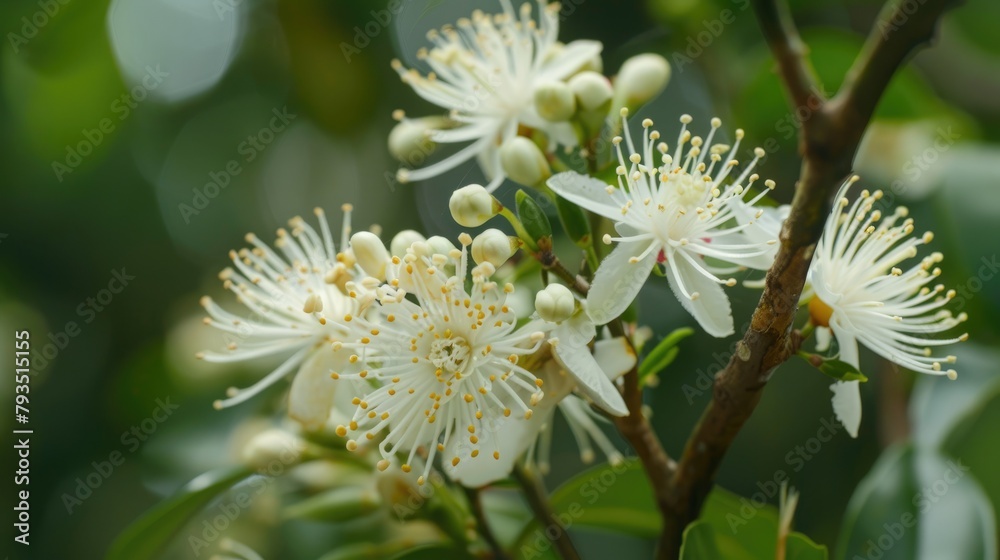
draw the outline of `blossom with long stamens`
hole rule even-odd
[[[510,418],[500,419],[479,436],[481,445],[496,445],[501,451],[501,461],[492,461],[470,456],[471,446],[467,444],[456,446],[462,462],[444,469],[450,477],[469,487],[479,487],[507,477],[518,459],[524,454],[526,464],[534,464],[543,474],[549,471],[554,422],[557,409],[561,413],[579,449],[581,461],[589,465],[596,457],[593,446],[597,446],[612,464],[619,464],[624,458],[604,433],[598,422],[604,420],[583,397],[574,394],[574,389],[579,389],[575,376],[563,365],[555,361],[548,361],[537,372],[546,389],[546,396],[535,408],[535,414],[527,421]],[[628,372],[636,364],[636,355],[623,337],[596,340],[593,349],[593,358],[602,375],[612,382]],[[589,349],[583,348],[576,351],[590,355]]]
[[[503,142],[517,136],[520,127],[544,132],[552,145],[576,146],[577,139],[572,126],[566,121],[553,122],[542,117],[535,106],[535,92],[541,86],[565,81],[600,54],[603,45],[595,41],[580,40],[564,45],[558,43],[559,5],[538,0],[538,21],[533,20],[531,2],[525,2],[517,13],[509,0],[500,0],[503,10],[502,14],[488,15],[477,10],[470,18],[460,19],[455,26],[447,26],[427,34],[434,47],[418,51],[418,58],[428,65],[432,72],[425,76],[413,69],[407,69],[397,60],[392,63],[405,83],[411,86],[420,97],[449,111],[450,127],[426,125],[426,134],[433,143],[460,143],[467,144],[454,154],[420,169],[401,169],[398,174],[399,181],[417,181],[437,176],[475,157],[490,180],[487,189],[494,190],[504,179],[499,148]],[[405,125],[410,122],[400,110],[395,115]]]
[[[852,204],[845,196],[858,177],[853,175],[840,189],[833,212],[816,247],[808,278],[814,294],[809,303],[810,318],[817,327],[817,337],[824,346],[831,332],[838,344],[839,359],[855,367],[859,367],[858,344],[862,344],[889,361],[916,372],[957,378],[957,372],[948,366],[956,361],[955,356],[938,354],[932,348],[966,340],[967,333],[957,337],[935,338],[938,334],[951,329],[967,319],[965,312],[955,316],[943,307],[955,296],[954,290],[945,291],[943,284],[931,285],[942,271],[936,266],[943,258],[940,253],[934,252],[904,269],[900,264],[917,256],[919,246],[929,243],[933,237],[931,232],[913,237],[914,226],[905,207],[900,207],[887,217],[873,207],[882,197],[882,191],[869,192],[865,189]],[[856,437],[861,417],[859,381],[837,382],[833,387],[835,413],[852,435]]]
[[[736,279],[719,277],[736,272],[767,252],[775,240],[753,242],[737,234],[753,226],[752,219],[741,219],[743,212],[734,211],[736,205],[751,207],[767,193],[767,188],[749,200],[743,200],[749,188],[759,177],[751,172],[764,151],[756,147],[754,160],[731,182],[725,183],[738,164],[734,158],[744,133],[737,129],[733,146],[711,144],[722,121],[713,118],[711,131],[705,139],[691,135],[687,128],[692,119],[687,114],[681,117],[682,128],[672,156],[649,119],[643,120],[643,140],[637,151],[629,134],[626,109],[621,111],[627,155],[622,149],[622,136],[612,139],[618,153],[617,187],[597,179],[569,172],[554,176],[547,183],[558,195],[584,208],[614,221],[618,237],[605,235],[605,243],[617,242],[617,246],[597,268],[588,296],[588,311],[595,323],[606,323],[620,315],[635,298],[655,266],[663,266],[671,288],[681,303],[708,333],[719,338],[733,333],[733,321],[728,297],[720,285],[735,286]],[[772,180],[764,182],[768,189],[775,187]]]
[[[318,232],[299,216],[289,221],[290,230],[279,229],[274,250],[251,233],[245,237],[252,247],[230,252],[233,265],[219,273],[223,284],[250,313],[246,316],[228,311],[206,295],[200,302],[208,313],[205,324],[227,333],[230,341],[224,351],[199,352],[198,357],[211,362],[234,362],[283,358],[281,364],[259,381],[246,389],[230,388],[228,398],[215,402],[216,408],[228,407],[245,401],[291,373],[296,372],[291,389],[290,414],[308,426],[316,427],[327,421],[334,398],[334,384],[329,381],[329,371],[339,365],[328,345],[346,333],[339,320],[347,313],[356,313],[357,299],[347,295],[364,289],[354,284],[360,275],[348,246],[351,207],[345,204],[340,244],[343,251],[337,252],[332,233],[322,209],[314,210],[320,225]]]
[[[349,423],[337,427],[337,434],[350,438],[346,446],[352,450],[379,436],[380,469],[386,469],[399,452],[407,456],[401,467],[406,472],[417,458],[424,458],[424,478],[439,453],[454,467],[461,461],[459,445],[469,446],[469,458],[479,457],[480,452],[498,462],[504,452],[494,440],[480,442],[480,436],[505,418],[530,420],[543,396],[543,382],[532,370],[551,357],[543,343],[557,325],[537,318],[518,327],[517,314],[507,300],[515,288],[491,280],[496,268],[487,262],[468,271],[468,247],[472,238],[464,233],[460,239],[464,248],[436,254],[427,242],[415,242],[404,257],[393,256],[386,267],[386,283],[377,288],[377,304],[364,316],[345,316],[340,319],[353,330],[353,336],[333,345],[335,354],[345,357],[345,365],[331,374],[336,380],[353,383],[355,412]],[[603,382],[607,387],[592,390],[597,396],[617,392],[608,379],[594,379],[589,370],[576,373],[575,382],[592,385]],[[566,340],[585,349],[590,340]],[[471,271],[471,288],[465,285]]]

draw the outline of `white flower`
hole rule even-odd
[[[866,189],[852,204],[846,197],[847,191],[858,178],[854,175],[840,189],[833,214],[828,219],[809,270],[809,281],[815,293],[809,304],[810,317],[819,334],[823,328],[829,328],[837,341],[841,360],[855,367],[859,367],[858,342],[888,360],[916,372],[956,378],[956,371],[946,367],[956,361],[955,357],[936,355],[931,348],[966,340],[967,334],[952,338],[932,338],[966,320],[964,312],[956,317],[942,307],[955,296],[954,290],[946,292],[942,285],[928,287],[942,272],[935,265],[943,259],[941,253],[931,253],[905,270],[896,266],[917,255],[917,247],[930,242],[934,236],[929,232],[913,237],[914,226],[905,207],[900,207],[887,217],[872,207],[882,196],[881,190],[870,194]],[[856,436],[861,414],[858,381],[836,383],[833,408],[852,436]]]
[[[644,105],[664,90],[670,78],[671,72],[669,63],[663,56],[653,53],[644,53],[632,57],[625,61],[614,81],[615,99],[615,106],[623,106],[633,108]]]
[[[506,452],[495,440],[479,441],[483,433],[504,419],[531,420],[534,408],[544,400],[543,383],[531,370],[549,358],[542,347],[548,332],[560,332],[563,327],[538,319],[517,327],[517,313],[507,301],[514,288],[511,284],[501,285],[490,279],[496,268],[488,262],[473,268],[471,290],[466,289],[469,235],[461,235],[463,249],[435,254],[428,243],[416,242],[403,258],[395,257],[387,268],[387,282],[377,289],[377,305],[364,315],[345,316],[341,320],[353,330],[353,336],[333,344],[335,355],[347,357],[332,376],[342,382],[353,383],[355,412],[348,424],[336,427],[338,435],[351,438],[346,445],[352,450],[381,434],[379,469],[386,469],[399,451],[408,454],[401,468],[406,472],[426,452],[423,480],[439,452],[454,466],[460,463],[463,448],[471,459],[483,454],[497,462]],[[573,371],[574,382],[599,395],[617,391],[604,374],[599,379],[585,366]],[[586,346],[594,336],[584,339],[565,336],[567,347],[591,356]],[[600,402],[613,412],[620,410],[616,404]],[[454,276],[444,270],[454,267]]]
[[[400,169],[399,181],[417,181],[437,176],[475,157],[491,181],[486,187],[492,192],[505,178],[500,163],[498,146],[518,134],[519,126],[544,131],[552,145],[574,146],[578,141],[571,125],[566,122],[551,122],[541,117],[535,108],[534,95],[538,85],[565,80],[588,64],[601,50],[601,43],[593,41],[574,41],[564,46],[557,43],[559,20],[559,5],[538,0],[539,21],[531,20],[531,3],[522,4],[518,15],[509,0],[500,0],[504,13],[490,16],[477,10],[470,19],[460,19],[457,24],[427,34],[434,47],[418,51],[418,55],[433,71],[426,77],[394,60],[393,65],[404,81],[422,98],[449,111],[453,126],[429,130],[428,136],[435,144],[462,143],[468,144],[452,155],[421,169]]]
[[[527,452],[527,463],[534,462],[543,473],[548,472],[555,413],[557,409],[561,412],[577,444],[584,464],[592,462],[595,456],[591,441],[598,446],[612,464],[617,464],[624,459],[600,428],[598,421],[603,420],[585,400],[572,393],[578,387],[576,377],[556,362],[549,361],[538,373],[546,389],[546,396],[535,408],[535,414],[527,421],[504,418],[488,427],[482,435],[482,442],[494,443],[501,451],[501,461],[488,461],[470,456],[469,449],[458,449],[463,461],[445,470],[450,477],[469,487],[480,487],[508,476],[516,460]],[[594,345],[593,358],[602,375],[612,382],[630,370],[636,364],[636,357],[625,339],[620,337],[597,341]],[[590,355],[589,348],[577,349]]]
[[[215,402],[216,409],[231,406],[251,398],[290,373],[297,371],[292,384],[289,413],[308,426],[316,427],[327,421],[334,398],[334,384],[329,381],[329,370],[339,365],[327,346],[345,332],[336,319],[354,311],[358,304],[344,293],[353,287],[357,272],[350,251],[337,253],[328,223],[321,209],[315,209],[321,227],[319,233],[298,216],[290,220],[291,232],[280,228],[275,246],[280,252],[273,250],[251,233],[245,239],[254,247],[229,253],[235,267],[225,269],[220,275],[224,285],[250,313],[247,317],[228,312],[207,296],[200,301],[208,313],[205,323],[228,334],[230,340],[224,352],[201,352],[198,357],[210,362],[239,362],[281,357],[284,361],[269,374],[250,387],[242,390],[230,389],[229,398]],[[350,206],[346,204],[341,244],[345,248],[350,228]]]
[[[736,142],[732,147],[710,144],[722,122],[712,119],[712,129],[707,138],[692,137],[686,126],[692,119],[686,115],[680,118],[683,125],[672,157],[648,118],[643,121],[643,142],[638,152],[632,144],[623,108],[623,126],[628,155],[621,151],[621,136],[612,140],[618,150],[618,189],[596,179],[569,172],[554,176],[547,183],[556,193],[579,206],[615,221],[619,237],[604,236],[606,244],[615,241],[619,244],[603,261],[596,272],[588,297],[588,311],[595,323],[607,323],[621,314],[634,299],[654,267],[661,263],[675,296],[708,333],[721,338],[734,332],[729,300],[720,284],[735,285],[735,279],[721,279],[719,275],[733,273],[768,251],[767,243],[751,243],[732,235],[753,226],[752,222],[740,220],[733,208],[738,204],[752,205],[766,194],[766,189],[747,203],[741,199],[758,176],[749,174],[764,151],[759,148],[755,150],[756,157],[730,185],[723,184],[738,163],[735,159],[743,131],[736,130]],[[726,264],[707,262],[705,256]]]

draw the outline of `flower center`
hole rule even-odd
[[[814,296],[810,301],[808,308],[812,322],[815,326],[829,327],[829,322],[833,312],[832,308],[816,296]]]
[[[427,359],[436,367],[450,373],[460,373],[467,364],[471,352],[471,348],[466,340],[459,336],[449,337],[433,340]]]

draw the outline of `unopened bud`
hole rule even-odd
[[[571,317],[575,309],[575,298],[568,288],[560,284],[553,283],[547,286],[536,294],[535,301],[535,308],[539,316],[546,321],[558,323],[563,321]]]
[[[543,153],[534,142],[524,136],[516,136],[504,142],[500,149],[500,160],[505,173],[512,181],[528,186],[537,186],[551,176],[551,169]]]
[[[622,105],[634,109],[648,102],[661,92],[666,86],[669,80],[671,72],[669,64],[663,56],[652,53],[645,53],[632,57],[624,62],[614,82],[615,96],[618,105]]]
[[[508,236],[500,230],[491,228],[478,235],[473,241],[471,248],[471,256],[477,264],[488,262],[498,269],[514,254],[518,246],[516,239]]]
[[[600,110],[607,112],[606,104],[612,99],[614,92],[610,81],[604,76],[596,72],[586,71],[573,76],[567,83],[573,93],[580,108],[586,111],[593,111]]]
[[[351,248],[357,262],[366,273],[381,280],[385,280],[385,270],[390,258],[385,246],[378,236],[371,232],[363,231],[354,234],[350,240]]]
[[[243,449],[242,455],[246,464],[257,470],[266,469],[277,460],[287,468],[299,462],[307,444],[296,435],[280,429],[268,429],[251,438]]]
[[[534,93],[534,101],[537,112],[543,119],[554,122],[561,122],[569,120],[575,112],[576,108],[574,96],[568,85],[562,82],[550,81],[537,86]]]
[[[449,255],[453,251],[457,250],[456,246],[448,239],[442,236],[433,236],[427,239],[427,243],[433,254]]]
[[[393,128],[388,137],[388,147],[391,154],[400,161],[409,165],[413,165],[432,153],[437,146],[430,138],[430,133],[434,130],[448,127],[449,121],[445,117],[433,117],[406,119],[401,121]]]
[[[472,184],[455,191],[450,198],[449,206],[453,219],[459,224],[465,227],[476,227],[481,225],[497,214],[502,207],[482,185]]]
[[[403,230],[396,234],[393,238],[390,244],[390,251],[391,255],[401,257],[406,255],[407,250],[414,242],[425,241],[424,236],[413,230]]]

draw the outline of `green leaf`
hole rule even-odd
[[[673,362],[679,352],[678,343],[682,340],[694,334],[694,330],[689,327],[682,327],[671,332],[658,343],[645,357],[640,364],[638,370],[640,381],[645,379],[647,376],[654,375],[660,372]]]
[[[842,381],[856,381],[867,382],[868,378],[853,366],[845,362],[838,360],[824,360],[822,364],[818,369],[825,374],[835,379]]]
[[[828,551],[827,547],[816,543],[802,533],[792,533],[788,535],[786,542],[786,560],[827,560],[828,556]]]
[[[586,247],[590,245],[592,232],[588,218],[584,211],[577,205],[553,194],[560,221],[568,237],[576,244],[582,247]]]
[[[518,217],[534,243],[539,243],[541,239],[551,238],[552,233],[551,226],[547,217],[544,212],[535,200],[523,190],[519,189],[516,194],[515,198]]]
[[[905,444],[893,446],[886,450],[857,488],[849,503],[838,542],[838,558],[848,560],[858,556],[870,558],[920,560],[943,558],[954,560],[995,558],[997,551],[994,513],[991,505],[966,465],[960,460],[949,459],[931,450]]]
[[[392,556],[391,560],[439,560],[445,558],[458,560],[471,559],[474,557],[465,550],[453,546],[441,545],[430,545],[426,546],[419,546]]]
[[[755,560],[759,558],[774,558],[778,533],[778,512],[773,506],[766,504],[758,506],[756,502],[733,494],[717,486],[707,498],[700,517],[685,530],[681,559],[688,560],[707,558],[720,558],[742,560]],[[786,560],[797,558],[801,560],[826,560],[827,548],[817,544],[801,533],[791,533],[787,539]]]
[[[639,462],[632,460],[617,466],[603,464],[584,471],[557,488],[550,496],[550,503],[557,518],[566,521],[567,527],[587,526],[647,538],[655,538],[660,532],[661,518],[644,472]],[[537,520],[533,520],[524,529],[514,546],[513,553],[515,558],[537,558],[547,553],[552,554],[551,544]]]
[[[245,467],[239,467],[208,472],[193,479],[174,496],[156,506],[130,525],[113,543],[105,560],[142,560],[156,558],[163,548],[184,526],[194,515],[215,498],[252,474],[251,470]]]
[[[361,486],[346,486],[333,489],[297,502],[285,509],[284,515],[289,518],[300,518],[332,522],[336,523],[350,521],[369,514],[379,509],[379,498],[372,491]]]

